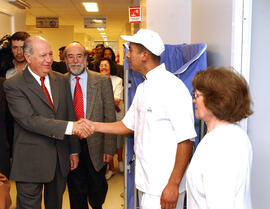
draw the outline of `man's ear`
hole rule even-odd
[[[142,55],[142,61],[144,61],[148,60],[149,56],[149,52],[146,50],[141,53]]]
[[[31,56],[29,54],[25,53],[24,56],[27,62],[27,63],[31,63]]]

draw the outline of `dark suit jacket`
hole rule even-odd
[[[55,112],[55,114],[51,108],[49,103],[41,87],[29,71],[29,68],[4,82],[4,87],[10,111],[13,116],[15,121],[14,128],[13,163],[11,171],[11,179],[24,182],[42,183],[49,182],[53,179],[58,158],[62,175],[67,176],[69,169],[69,154],[72,152],[79,152],[79,143],[77,138],[64,136],[67,125],[67,120],[74,119],[74,113],[69,85],[65,78],[58,73],[52,71],[49,73],[51,90]]]
[[[115,122],[115,109],[111,79],[99,73],[87,70],[88,75],[87,84],[87,103],[86,118],[92,121],[103,122]],[[117,148],[117,144],[116,135],[112,135],[99,133],[95,133],[89,137],[87,137],[87,141],[89,153],[92,162],[96,170],[99,171],[105,164],[103,161],[103,155],[104,153],[112,155],[116,153]],[[68,73],[67,76],[70,82],[70,76]]]
[[[60,61],[60,62],[53,61],[52,66],[52,70],[60,73],[64,74],[68,72],[67,69],[65,62]]]
[[[7,111],[6,100],[3,87],[4,78],[0,78],[0,173],[4,174],[8,179],[9,175],[9,171],[10,167],[9,162],[9,151],[8,147],[9,147],[7,138],[6,129],[6,115]]]

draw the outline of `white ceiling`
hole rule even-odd
[[[84,33],[89,35],[95,39],[93,40],[102,40],[100,33],[97,29],[84,29],[84,16],[106,16],[106,27],[105,31],[108,37],[108,41],[113,40],[118,40],[121,34],[123,34],[130,30],[130,26],[128,22],[128,7],[132,5],[133,0],[92,0],[98,3],[99,8],[99,12],[92,13],[86,12],[82,4],[83,0],[24,0],[31,5],[31,8],[26,10],[26,25],[36,25],[36,16],[49,16],[47,17],[58,16],[59,18],[59,25],[74,25],[74,33]]]

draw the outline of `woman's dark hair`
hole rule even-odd
[[[114,63],[116,58],[116,57],[114,52],[112,48],[108,47],[106,47],[105,49],[104,47],[101,57],[104,57],[105,50],[110,50],[112,54],[112,59],[111,59]]]
[[[106,60],[107,61],[109,62],[110,68],[110,74],[112,75],[116,75],[116,68],[114,64],[110,59],[102,57],[103,58],[99,59],[98,63],[97,61],[97,66],[98,72],[100,72],[100,68],[99,67],[101,62]]]
[[[194,76],[192,83],[193,89],[202,92],[204,101],[206,108],[210,110],[218,119],[230,122],[235,122],[239,121],[244,118],[246,118],[253,113],[251,106],[252,102],[251,100],[247,82],[242,76],[231,68],[221,67],[220,68],[208,67],[206,70],[200,71]]]

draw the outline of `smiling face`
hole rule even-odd
[[[86,66],[86,63],[87,57],[83,48],[80,44],[76,43],[71,43],[66,49],[66,55],[65,59],[68,70],[74,75],[78,75],[82,73]]]
[[[43,77],[47,75],[51,69],[52,61],[53,63],[53,54],[51,48],[49,44],[45,39],[35,38],[36,39],[32,39],[31,46],[32,44],[32,54],[25,53],[25,57],[30,68],[33,72],[41,77]]]
[[[106,76],[110,76],[110,64],[108,60],[102,60],[100,63],[99,67],[100,71],[100,73]]]

